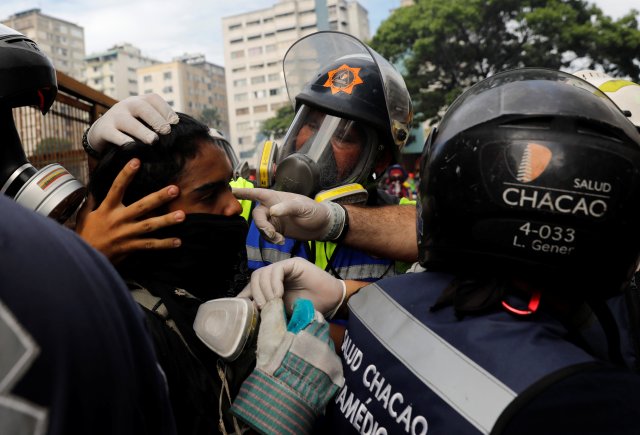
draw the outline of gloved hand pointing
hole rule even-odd
[[[297,194],[258,188],[234,188],[233,193],[239,199],[246,199],[260,202],[260,205],[255,208],[252,215],[257,227],[266,239],[272,243],[280,244],[284,243],[284,237],[289,237],[299,240],[317,240],[321,241],[337,239],[343,230],[345,221],[345,210],[339,205],[330,201],[324,202],[318,202],[308,197]]]
[[[87,136],[88,146],[98,153],[103,153],[108,143],[120,146],[131,141],[135,138],[149,145],[158,139],[158,134],[168,134],[171,130],[171,124],[177,124],[179,120],[178,116],[164,99],[156,94],[146,94],[141,96],[128,97],[113,106],[90,127]]]
[[[290,434],[294,435],[311,433],[314,421],[323,411],[327,403],[344,383],[342,365],[339,357],[335,354],[329,334],[328,324],[309,300],[299,299],[287,327],[282,299],[272,299],[264,307],[261,313],[261,322],[258,336],[256,369],[252,373],[243,383],[230,412],[260,433],[277,435]]]
[[[291,313],[295,301],[300,298],[308,299],[312,301],[317,310],[324,314],[328,318],[332,318],[338,308],[345,299],[346,289],[344,281],[338,279],[304,259],[295,257],[272,264],[254,271],[251,276],[250,282],[237,296],[242,297],[248,297],[253,299],[260,308],[273,299],[283,298],[287,312]]]

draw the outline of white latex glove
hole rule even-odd
[[[135,138],[149,145],[158,139],[158,134],[167,135],[171,130],[171,124],[177,124],[179,120],[178,116],[164,99],[156,94],[144,94],[146,95],[128,97],[113,106],[91,126],[87,137],[90,147],[100,153],[104,151],[108,143],[120,146],[131,141]]]
[[[338,279],[302,258],[297,257],[278,262],[259,269],[252,273],[250,281],[237,297],[248,297],[253,299],[261,309],[271,299],[283,298],[287,312],[291,314],[295,300],[299,298],[308,299],[312,301],[315,308],[327,318],[331,318],[343,302],[346,294],[346,287],[344,281]]]
[[[270,243],[283,244],[285,236],[303,241],[314,240],[323,241],[337,239],[344,228],[345,212],[343,208],[334,202],[318,202],[308,197],[293,193],[257,188],[234,188],[233,193],[239,199],[246,199],[260,203],[253,211],[252,215],[257,228]]]

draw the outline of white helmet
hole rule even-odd
[[[640,130],[640,85],[630,81],[621,79],[614,78],[605,73],[592,70],[581,70],[573,74],[597,87],[603,92],[624,112],[630,112],[630,117],[627,113],[629,120]]]

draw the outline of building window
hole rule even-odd
[[[271,96],[275,96],[280,94],[280,88],[269,89],[269,95]]]
[[[238,131],[246,131],[250,129],[251,127],[250,122],[246,121],[248,122],[240,122],[236,124],[236,127]]]
[[[254,91],[253,94],[254,99],[261,99],[266,97],[266,91],[264,90],[257,90],[259,91]]]
[[[162,92],[166,94],[166,93],[170,93],[173,92],[172,86],[165,86],[162,90]]]
[[[277,29],[278,34],[279,33],[291,31],[295,30],[296,28],[294,25],[293,27],[289,27],[280,29]]]
[[[255,70],[262,69],[264,68],[264,64],[257,64],[255,65],[251,65],[250,68],[251,70]]]
[[[259,20],[254,20],[246,22],[246,25],[249,26],[253,26],[258,25],[260,24],[260,20],[258,19]]]
[[[241,79],[238,79],[233,81],[233,86],[236,87],[243,87],[247,85],[247,79],[245,78]]]
[[[261,55],[263,52],[263,48],[261,47],[252,47],[248,49],[248,55],[250,56],[254,56]]]
[[[272,74],[268,74],[268,81],[276,81],[280,80],[280,73],[270,73]]]
[[[249,114],[249,108],[247,107],[243,108],[240,108],[236,109],[236,115],[245,115]]]
[[[239,102],[248,100],[248,93],[244,92],[246,93],[235,94],[234,97],[234,101]]]
[[[265,78],[262,74],[261,76],[256,76],[251,78],[251,84],[256,84],[263,83],[265,82]]]
[[[236,23],[238,24],[233,24],[229,25],[228,29],[231,30],[233,30],[238,29],[242,27],[242,23]]]
[[[144,94],[149,94],[153,92],[153,90],[151,89],[145,89],[144,92]]]
[[[268,18],[263,18],[263,23],[268,23],[273,22],[274,18],[272,17],[266,17]]]
[[[163,79],[166,80],[170,80],[172,77],[172,72],[170,71],[168,72],[164,72],[163,75]]]
[[[277,48],[276,44],[269,44],[265,46],[265,52],[269,53],[277,50]]]
[[[174,101],[172,100],[168,101],[167,100],[167,104],[172,107],[174,106]]]
[[[278,60],[273,62],[269,62],[267,63],[267,67],[271,67],[278,66],[279,64]]]
[[[148,83],[152,81],[152,76],[150,75],[145,75],[143,78],[143,82],[146,83]]]
[[[269,106],[265,105],[254,106],[253,111],[255,113],[263,113],[267,111]]]
[[[246,70],[246,68],[247,67],[243,66],[241,67],[240,67],[232,69],[232,72],[235,73],[241,72]]]
[[[255,40],[258,39],[259,39],[263,36],[260,34],[256,35],[254,35],[247,37],[247,41]]]
[[[235,51],[232,51],[230,55],[232,59],[242,58],[246,55],[245,54],[244,50],[239,50]]]
[[[243,42],[243,38],[241,37],[239,38],[235,38],[237,39],[230,40],[230,44],[234,44]]]

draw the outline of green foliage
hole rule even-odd
[[[634,81],[640,80],[640,31],[638,27],[638,12],[633,10],[615,22],[598,8],[582,0],[416,0],[415,5],[396,9],[390,17],[381,24],[371,43],[372,47],[400,67],[412,97],[417,120],[438,119],[446,107],[467,88],[488,76],[504,70],[525,66],[572,70],[600,67],[613,76],[629,76]]]
[[[265,120],[261,129],[261,133],[268,138],[280,138],[285,134],[292,122],[295,114],[293,107],[289,105],[286,105],[277,110],[276,116]]]
[[[199,116],[196,116],[198,120],[203,123],[210,127],[217,128],[221,125],[221,120],[220,115],[217,108],[212,107],[208,107],[203,109]]]

